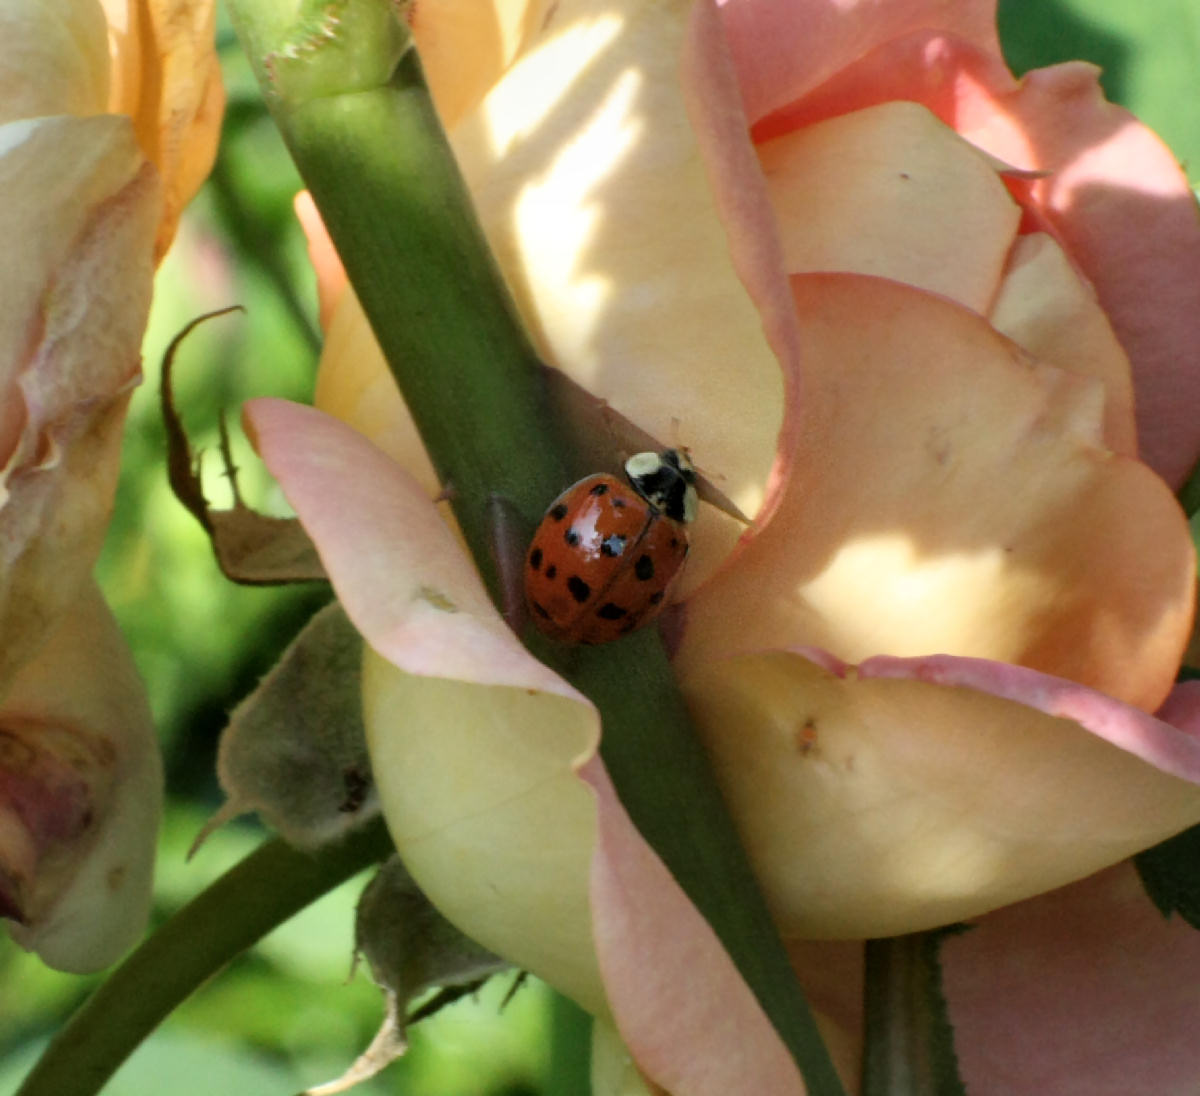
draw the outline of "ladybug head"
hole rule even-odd
[[[685,450],[669,449],[660,452],[646,452],[635,454],[626,461],[624,466],[627,477],[634,488],[650,506],[676,521],[687,522],[694,520],[698,506],[695,470]]]

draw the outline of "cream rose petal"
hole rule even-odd
[[[440,493],[441,485],[405,402],[389,369],[353,289],[347,286],[334,307],[326,333],[314,396],[314,404],[368,437],[419,482],[430,499]]]
[[[590,1055],[592,1096],[661,1096],[661,1089],[652,1093],[619,1035],[609,1021],[598,1020],[593,1023]]]
[[[1166,486],[1141,463],[1110,454],[1099,445],[1103,392],[1096,382],[1034,363],[972,311],[893,282],[852,275],[806,275],[793,279],[807,355],[802,435],[786,497],[769,526],[748,538],[734,562],[689,600],[679,665],[691,672],[720,654],[801,644],[823,647],[852,662],[880,652],[904,655],[946,652],[1022,664],[1093,686],[1151,711],[1169,691],[1191,623],[1195,563],[1184,517]]]
[[[978,89],[960,126],[966,136],[995,154],[1018,165],[1046,170],[1050,174],[1030,184],[1030,201],[1047,220],[1094,285],[1100,302],[1133,365],[1139,441],[1143,458],[1177,488],[1200,456],[1200,357],[1194,317],[1200,305],[1200,222],[1186,177],[1163,142],[1125,110],[1104,101],[1095,66],[1075,63],[1029,73],[1019,84]]]
[[[127,647],[97,589],[90,581],[76,596],[73,607],[38,655],[22,667],[0,708],[0,876],[18,884],[25,923],[9,927],[13,938],[55,968],[75,972],[93,971],[113,963],[143,932],[150,909],[151,883],[162,798],[161,766],[148,702]],[[24,829],[32,858],[19,865],[11,861],[12,837]]]
[[[1196,724],[1180,729],[1076,684],[1002,664],[960,659],[873,659],[853,669],[824,654],[776,651],[733,658],[683,676],[682,686],[775,914],[788,937],[873,937],[900,934],[963,919],[1072,881],[1128,856],[1200,820],[1200,744]]]
[[[697,462],[746,514],[757,512],[765,497],[782,422],[783,388],[779,363],[763,331],[762,320],[741,281],[689,111],[698,107],[695,91],[684,92],[684,54],[694,40],[689,4],[681,0],[647,6],[631,0],[565,0],[496,87],[451,135],[486,230],[530,329],[549,360],[656,437],[692,446]]]
[[[103,115],[80,119],[67,116],[6,124],[0,131],[0,231],[23,261],[7,266],[0,325],[2,357],[0,440],[0,629],[7,638],[0,661],[0,685],[35,650],[60,613],[68,611],[94,564],[109,514],[118,467],[121,426],[129,391],[139,378],[139,349],[148,309],[152,278],[151,245],[160,207],[156,175],[138,150],[128,119]]]
[[[921,105],[894,101],[806,126],[758,146],[757,150],[784,241],[786,267],[789,272],[846,271],[887,277],[946,296],[980,312],[986,312],[993,300],[1021,214],[990,162]]]
[[[529,39],[554,15],[554,3],[546,0],[415,0],[406,6],[406,13],[442,123],[449,129],[484,97],[489,88],[497,82]]]
[[[0,123],[57,114],[89,115],[105,110],[109,85],[109,60],[106,47],[104,14],[97,0],[4,0],[0,5],[0,31],[6,56],[0,80]]]
[[[1123,455],[1136,455],[1137,443],[1134,419],[1134,397],[1130,364],[1090,286],[1081,279],[1060,246],[1046,233],[1034,233],[1020,237],[1013,246],[999,291],[988,315],[994,327],[1040,360],[1082,375],[1094,376],[1104,383],[1106,395],[1103,440],[1107,447]]]

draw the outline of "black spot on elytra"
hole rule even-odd
[[[533,570],[539,570],[541,566],[543,558],[543,554],[540,547],[532,550],[529,557],[529,563]]]
[[[558,503],[549,510],[548,517],[555,521],[560,521],[565,517],[568,512],[568,506],[564,503]]]
[[[601,543],[600,550],[601,554],[611,557],[619,557],[623,552],[625,548],[627,538],[623,535],[617,534],[613,534],[603,539]]]
[[[609,489],[608,485],[604,483],[599,483],[591,488],[589,494],[596,496],[601,496],[607,493]]]
[[[547,579],[552,580],[556,577],[557,573],[556,565],[551,564],[546,567],[545,576]]]
[[[642,581],[647,581],[653,578],[655,573],[654,561],[650,555],[643,553],[637,560],[634,566],[634,572],[636,577]]]
[[[627,614],[627,610],[609,601],[599,608],[596,613],[597,617],[604,620],[611,621],[622,620]]]
[[[611,505],[617,509],[624,509],[628,503],[625,498],[618,496],[613,498]]]
[[[576,575],[572,575],[567,581],[567,588],[573,598],[579,603],[584,603],[591,595],[592,591],[588,583]]]
[[[649,603],[652,605],[657,605],[661,603],[664,597],[664,591],[656,591],[649,599]]]
[[[564,535],[564,539],[568,546],[575,547],[580,542],[581,538],[580,533],[574,527],[570,527]]]

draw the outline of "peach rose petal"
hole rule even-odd
[[[1164,483],[1142,464],[1110,454],[1100,444],[1104,392],[1098,382],[1034,363],[972,311],[890,281],[853,275],[805,275],[792,280],[807,354],[802,438],[787,494],[770,525],[747,538],[734,564],[689,599],[678,665],[690,673],[722,654],[810,644],[856,662],[883,650],[896,656],[946,652],[1024,665],[1084,683],[1151,711],[1166,697],[1191,626],[1195,562],[1184,516]]]
[[[1097,290],[1099,302],[1133,364],[1143,458],[1177,487],[1200,455],[1200,419],[1186,411],[1200,402],[1200,368],[1193,368],[1195,286],[1200,283],[1200,230],[1187,181],[1167,147],[1128,112],[1105,101],[1093,65],[1073,63],[1036,71],[1017,82],[1004,64],[992,35],[993,4],[916,5],[925,10],[941,6],[948,15],[907,21],[913,5],[886,4],[886,18],[874,4],[813,5],[775,0],[732,0],[722,7],[756,139],[765,140],[837,115],[896,99],[920,103],[983,150],[1020,169],[1045,173],[1045,178],[1014,186],[1032,223],[1053,230]],[[820,43],[821,56],[805,62],[807,43]],[[868,41],[860,36],[864,19],[877,31]],[[816,30],[812,6],[829,26]],[[779,86],[769,97],[759,90],[764,82]],[[782,76],[772,72],[771,58],[777,56]],[[852,43],[843,55],[835,45]]]
[[[444,126],[450,129],[469,109],[474,108],[505,71],[526,42],[555,14],[553,5],[539,0],[436,0],[413,0],[405,10],[435,103]]]
[[[781,929],[790,938],[859,938],[902,934],[966,918],[1079,879],[1200,821],[1200,739],[1195,725],[1180,729],[1074,684],[1000,664],[950,659],[872,659],[855,669],[811,652],[778,651],[739,656],[684,675],[681,685]]]
[[[155,259],[166,253],[182,211],[208,175],[215,159],[225,99],[215,42],[215,0],[102,0],[108,19],[113,78],[107,110],[133,117],[140,145],[162,175],[164,190],[164,210],[156,241]]]
[[[1200,934],[1177,917],[1166,921],[1147,898],[1133,868],[1127,864],[982,918],[970,931],[948,939],[943,948],[944,986],[956,1032],[956,1047],[961,1071],[968,1090],[991,1094],[1052,1093],[1056,1096],[1127,1096],[1130,1092],[1160,1095],[1193,1093],[1200,1073],[1200,1045],[1195,1036],[1200,1020]]]
[[[808,94],[865,55],[887,46],[892,40],[919,35],[957,37],[999,57],[993,0],[842,0],[725,0],[721,9],[748,116],[752,123]]]
[[[369,438],[419,482],[430,499],[440,494],[441,485],[406,404],[388,367],[353,288],[347,286],[333,309],[321,355],[313,403],[327,413],[347,423]]]
[[[773,1096],[803,1096],[805,1088],[792,1059],[712,931],[629,821],[602,766],[593,760],[580,773],[595,791],[600,815],[598,847],[592,862],[591,894],[597,951],[616,1025],[643,1073],[674,1096],[723,1096],[735,1092],[769,1093]]]
[[[993,301],[1021,214],[989,160],[918,104],[892,101],[810,125],[758,146],[757,150],[783,238],[788,272],[839,271],[885,276],[945,296],[985,313]]]
[[[324,330],[328,330],[336,306],[348,283],[347,275],[310,192],[304,189],[296,194],[293,203],[294,212],[306,238],[309,259],[316,276],[320,326]]]
[[[783,419],[783,379],[758,310],[742,283],[691,113],[697,106],[695,91],[684,92],[685,53],[694,43],[690,4],[646,5],[634,0],[618,0],[602,6],[586,0],[565,0],[478,108],[466,116],[450,136],[492,245],[526,322],[547,360],[659,439],[691,446],[697,463],[745,514],[754,514],[764,503]]]
[[[5,62],[0,78],[0,122],[59,114],[90,115],[106,109],[109,83],[109,61],[106,45],[104,16],[94,0],[68,0],[56,3],[31,3],[27,0],[3,0],[0,4],[0,37],[5,47]]]
[[[988,315],[995,328],[1045,363],[1102,380],[1106,393],[1103,439],[1107,449],[1131,457],[1137,453],[1133,386],[1129,360],[1116,337],[1090,286],[1082,280],[1059,245],[1046,233],[1034,233],[1021,237],[1012,248],[1000,290]]]
[[[379,449],[344,424],[318,411],[281,400],[261,399],[247,404],[245,415],[257,447],[317,546],[344,608],[371,648],[364,654],[364,721],[381,803],[398,850],[418,884],[451,921],[485,946],[539,974],[594,1012],[606,1011],[591,941],[586,879],[596,826],[594,797],[575,775],[575,765],[594,751],[599,730],[594,707],[521,647],[489,600],[477,573],[424,491]]]
[[[0,660],[0,686],[34,652],[61,615],[71,608],[97,557],[115,489],[122,424],[130,390],[140,378],[139,350],[152,288],[151,245],[160,207],[157,178],[135,143],[129,119],[104,115],[82,118],[63,115],[0,126],[0,232],[22,262],[5,266],[0,331],[7,370],[0,377],[0,546],[4,564],[0,586],[0,632],[7,637]]]
[[[1049,176],[1031,184],[1032,201],[1049,220],[1071,254],[1095,286],[1101,304],[1132,363],[1142,457],[1174,487],[1178,487],[1200,456],[1200,371],[1195,318],[1200,299],[1200,222],[1186,177],[1159,138],[1126,111],[1104,101],[1095,66],[1075,63],[1029,73],[1011,93],[997,93],[991,107],[1008,125],[988,128],[981,120],[978,135],[965,134],[998,156],[1023,166],[1049,170]],[[1004,137],[1014,127],[1021,135],[1018,147]]]

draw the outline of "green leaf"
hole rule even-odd
[[[1102,85],[1108,98],[1130,109],[1165,140],[1194,181],[1200,171],[1200,9],[1193,0],[1157,0],[1152,4],[1138,4],[1123,0],[1059,0],[1041,5],[1023,0],[999,0],[998,21],[1006,58],[1018,75],[1031,68],[1078,59],[1100,65]]]
[[[1177,914],[1193,928],[1200,929],[1200,826],[1195,826],[1137,855],[1134,859],[1135,866],[1148,896],[1165,918]]]

